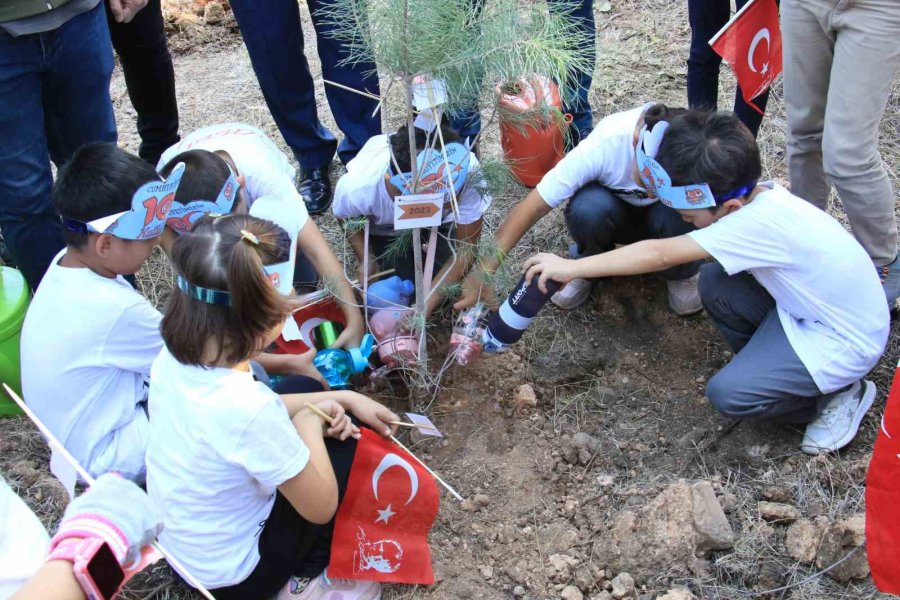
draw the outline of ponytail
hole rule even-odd
[[[295,307],[294,302],[277,291],[264,272],[264,266],[286,261],[290,252],[290,236],[274,223],[245,215],[230,215],[222,217],[204,217],[197,222],[191,235],[179,237],[173,248],[172,258],[175,269],[181,279],[193,286],[222,292],[228,303],[208,303],[177,291],[170,296],[162,323],[162,335],[170,352],[182,363],[196,365],[215,363],[235,364],[248,359],[261,351],[271,331],[283,322]],[[210,341],[217,350],[216,357],[204,356]]]

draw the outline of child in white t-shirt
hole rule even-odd
[[[573,257],[590,256],[613,249],[616,244],[627,244],[646,239],[662,239],[689,233],[693,228],[631,177],[637,136],[647,114],[684,112],[684,109],[671,109],[661,104],[648,103],[630,110],[612,114],[602,119],[590,134],[565,156],[505,218],[494,237],[499,256],[509,252],[539,220],[566,201],[565,220],[569,232],[575,242],[568,253]],[[669,305],[676,314],[686,316],[702,310],[697,290],[697,275],[701,262],[692,262],[663,269],[659,274],[667,283]],[[453,307],[458,310],[471,306],[480,299],[492,300],[493,290],[483,284],[484,274],[497,268],[498,260],[483,260],[480,271],[473,271],[465,283],[462,297]],[[592,282],[587,279],[577,277],[551,297],[551,301],[562,309],[571,310],[583,304],[590,297]]]
[[[585,259],[571,260],[540,253],[524,263],[528,279],[538,276],[541,289],[548,279],[566,283],[574,278],[640,274],[713,257],[717,262],[702,267],[699,286],[703,305],[735,354],[731,362],[710,380],[706,393],[715,407],[728,417],[743,419],[776,418],[792,422],[809,422],[801,449],[810,454],[836,450],[851,442],[875,396],[875,385],[863,379],[883,353],[889,330],[888,309],[877,273],[863,248],[836,220],[776,184],[759,182],[762,173],[758,148],[751,132],[731,113],[689,112],[667,120],[648,119],[640,134],[634,176],[698,230],[675,238],[645,241]]]
[[[93,144],[80,149],[60,172],[53,193],[55,206],[63,218],[63,232],[67,247],[55,257],[35,294],[24,323],[21,340],[22,383],[25,400],[75,458],[94,476],[113,470],[140,482],[144,476],[144,457],[148,436],[147,383],[152,362],[162,347],[159,312],[122,277],[136,272],[148,257],[162,231],[174,188],[166,192],[154,168],[112,144]]]
[[[159,540],[218,600],[273,597],[280,589],[297,585],[292,576],[314,577],[309,591],[345,590],[348,598],[373,597],[379,585],[372,582],[333,582],[323,575],[330,549],[330,525],[349,474],[355,448],[355,431],[347,412],[384,435],[394,432],[395,414],[371,399],[349,391],[322,392],[319,382],[299,375],[281,381],[278,390],[291,393],[281,396],[252,378],[248,360],[273,341],[296,302],[278,292],[268,277],[289,259],[290,236],[274,223],[245,215],[201,217],[190,235],[181,236],[174,244],[172,258],[178,279],[161,324],[166,346],[152,366],[151,402],[153,413],[147,457],[149,494],[162,511],[166,527]],[[324,433],[322,421],[306,405],[311,402],[336,419]]]
[[[164,176],[177,164],[185,163],[185,172],[162,244],[168,253],[178,232],[189,231],[193,222],[209,212],[224,213],[248,213],[274,222],[287,231],[292,238],[293,285],[299,289],[315,287],[319,279],[323,280],[341,301],[346,324],[336,343],[336,347],[358,347],[365,330],[365,323],[343,269],[315,222],[310,219],[303,199],[294,186],[295,170],[288,158],[261,130],[238,122],[205,127],[193,132],[165,151],[160,159],[158,168]],[[268,355],[260,361],[271,374],[290,374],[295,371],[290,363],[297,358],[292,355]],[[221,192],[226,192],[231,180],[235,189],[228,208],[214,205]]]
[[[403,126],[396,133],[377,135],[369,139],[354,159],[347,164],[347,173],[341,177],[336,185],[332,210],[339,221],[361,216],[367,218],[370,226],[369,253],[365,256],[363,231],[357,228],[348,231],[348,238],[361,265],[359,275],[363,276],[363,265],[368,260],[368,273],[376,273],[383,269],[393,269],[402,280],[415,280],[413,244],[399,238],[403,231],[394,230],[395,198],[409,192],[397,186],[410,179],[411,168],[408,127]],[[444,117],[440,128],[451,166],[459,216],[454,214],[444,171],[446,167],[437,130],[429,131],[416,127],[414,131],[419,166],[425,173],[419,177],[424,184],[418,193],[442,192],[444,196],[443,216],[435,253],[433,281],[441,281],[442,290],[463,278],[476,255],[474,250],[480,240],[484,213],[492,199],[482,184],[478,160],[464,145],[457,133],[446,125]],[[430,314],[443,300],[444,295],[439,291],[429,296],[425,314]],[[456,261],[451,261],[451,242],[456,252]],[[428,235],[423,235],[423,245],[428,239]]]

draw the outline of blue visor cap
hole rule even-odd
[[[162,234],[168,216],[173,205],[174,198],[186,166],[179,162],[165,181],[151,181],[140,186],[133,196],[130,210],[117,213],[86,222],[66,217],[61,218],[65,229],[78,233],[106,233],[125,240],[142,240],[155,239]]]
[[[667,121],[659,121],[651,132],[645,124],[641,130],[636,149],[636,156],[640,177],[647,190],[655,194],[659,200],[665,205],[675,209],[689,210],[712,207],[716,206],[716,200],[708,184],[704,183],[681,186],[674,186],[669,175],[655,157],[663,140],[663,136],[669,125]]]
[[[446,154],[446,162],[442,151],[435,148],[426,148],[419,152],[416,158],[419,180],[418,193],[431,193],[448,192],[451,184],[456,195],[459,195],[466,181],[470,159],[470,151],[462,144],[454,142],[444,146]],[[402,195],[410,195],[413,181],[411,172],[392,175],[390,182],[399,189]],[[449,174],[446,172],[449,165]]]
[[[236,200],[240,185],[234,172],[229,164],[229,177],[221,188],[215,201],[203,200],[193,200],[186,203],[174,202],[166,222],[167,226],[179,234],[191,231],[195,223],[202,217],[209,214],[218,214],[225,215],[230,213]]]

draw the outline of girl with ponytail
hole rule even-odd
[[[220,600],[232,598],[314,598],[329,590],[343,590],[349,598],[378,598],[378,583],[329,580],[324,572],[330,551],[331,523],[344,490],[355,450],[356,420],[385,435],[393,433],[398,416],[372,399],[350,391],[323,391],[317,380],[300,375],[285,379],[276,393],[253,379],[249,362],[276,338],[297,301],[278,292],[272,281],[289,255],[290,235],[274,223],[245,215],[202,217],[190,235],[177,239],[171,257],[178,278],[160,327],[166,345],[152,366],[150,400],[152,415],[147,455],[147,491],[163,513],[166,528],[160,540]],[[306,404],[314,405],[335,419],[327,429]]]

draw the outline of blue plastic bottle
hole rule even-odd
[[[398,306],[410,306],[414,294],[415,286],[413,282],[408,280],[404,280],[395,275],[387,279],[378,281],[368,286],[367,297],[368,305],[371,309],[394,308]]]
[[[546,282],[547,293],[541,292],[538,286],[538,277],[533,278],[531,285],[527,285],[523,276],[511,294],[495,313],[491,315],[482,337],[483,345],[483,351],[489,353],[500,352],[520,339],[529,325],[553,294],[560,289],[561,284],[552,280]]]
[[[340,390],[350,388],[349,380],[352,375],[363,372],[369,365],[369,357],[373,351],[374,339],[371,334],[365,334],[360,347],[348,349],[340,348],[325,348],[318,350],[313,363],[332,389]]]

